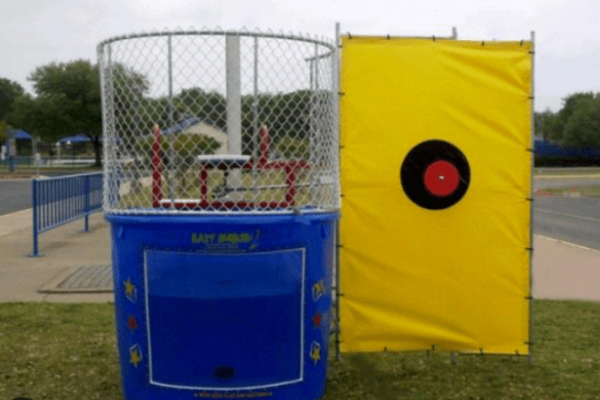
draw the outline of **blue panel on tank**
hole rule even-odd
[[[128,400],[183,400],[197,398],[267,398],[271,400],[315,400],[324,395],[329,344],[332,272],[337,213],[309,213],[300,215],[222,215],[216,216],[106,215],[112,226],[112,249],[116,323],[124,398]]]
[[[304,249],[296,249],[248,254],[211,254],[149,250],[145,252],[145,276],[151,384],[162,386],[202,390],[266,387],[302,381],[302,362]]]

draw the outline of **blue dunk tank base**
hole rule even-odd
[[[294,400],[314,400],[324,395],[328,352],[332,273],[336,212],[296,215],[208,216],[106,215],[112,227],[113,265],[117,335],[124,395],[127,400],[170,400],[204,398],[243,399],[260,398]]]

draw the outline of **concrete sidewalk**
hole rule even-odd
[[[0,302],[30,301],[35,302],[113,302],[113,294],[104,289],[105,293],[96,293],[92,290],[82,293],[40,293],[40,291],[58,285],[74,273],[80,271],[92,270],[96,267],[106,268],[110,263],[110,249],[109,226],[100,213],[93,215],[90,219],[90,233],[82,233],[83,221],[79,220],[40,235],[40,247],[45,256],[37,258],[28,257],[32,250],[31,210],[25,210],[0,217]],[[548,238],[536,236],[534,240],[534,297],[541,299],[572,299],[600,301],[600,252],[583,248]]]
[[[32,224],[31,209],[0,216],[0,302],[26,301],[41,302],[106,302],[113,301],[113,293],[39,293],[40,289],[47,288],[50,283],[75,272],[82,267],[110,265],[110,251],[109,226],[100,212],[90,216],[90,233],[83,232],[83,220],[78,220],[44,233],[40,235],[40,247],[43,257],[30,257],[32,250]]]
[[[591,249],[550,238],[535,235],[534,241],[533,290],[534,298],[545,299],[566,299],[596,301],[600,301],[600,251]]]

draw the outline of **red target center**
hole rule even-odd
[[[424,176],[424,183],[427,190],[433,195],[439,197],[446,197],[452,194],[458,188],[460,177],[458,170],[453,164],[447,161],[441,160],[429,165],[426,169]]]

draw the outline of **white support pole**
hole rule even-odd
[[[259,157],[260,148],[259,120],[258,116],[259,110],[258,88],[259,80],[259,46],[258,37],[254,37],[253,46],[254,53],[253,60],[253,96],[252,113],[253,117],[252,128],[253,156],[254,163],[252,169],[252,202],[256,203],[258,199],[258,187],[259,172],[257,168]]]
[[[169,162],[168,173],[169,177],[168,192],[167,196],[171,199],[172,204],[175,204],[175,200],[177,196],[177,183],[175,171],[178,169],[176,164],[178,161],[174,150],[175,144],[175,137],[176,133],[172,132],[169,136],[168,154]],[[169,33],[167,42],[168,48],[168,108],[169,128],[175,125],[174,117],[173,94],[173,68],[172,35]],[[181,190],[186,191],[185,186]]]
[[[226,34],[226,74],[227,108],[227,122],[228,152],[232,155],[242,155],[241,124],[241,75],[240,36],[237,34]],[[229,172],[228,184],[231,188],[236,189],[242,186],[242,176],[240,168]],[[235,191],[232,194],[233,199],[239,199],[239,192]]]

